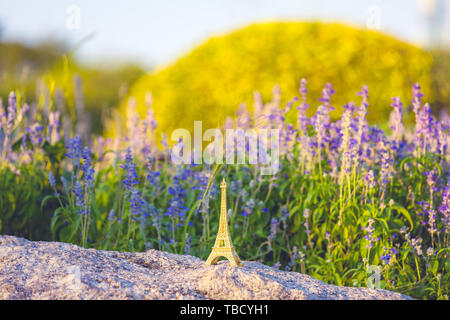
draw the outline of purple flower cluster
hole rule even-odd
[[[82,141],[80,136],[76,136],[73,138],[69,139],[68,143],[66,145],[66,155],[72,162],[74,168],[78,168],[79,165],[82,152]]]
[[[133,187],[130,192],[129,198],[130,212],[132,221],[136,221],[140,218],[142,218],[143,212],[143,207],[145,203],[142,199],[139,189],[135,187]]]
[[[307,127],[309,123],[309,120],[306,115],[306,111],[309,107],[309,106],[306,101],[307,90],[306,86],[307,82],[305,78],[301,80],[301,85],[299,91],[302,97],[302,103],[297,107],[298,113],[297,119],[297,123],[298,131],[299,129],[303,136],[307,133]]]
[[[384,253],[380,258],[383,262],[385,264],[390,264],[394,262],[395,260],[395,256],[399,253],[397,249],[395,248],[384,248]]]
[[[136,164],[133,159],[132,153],[131,152],[131,148],[127,148],[125,157],[125,161],[123,165],[119,166],[125,170],[125,176],[122,182],[125,188],[125,189],[128,193],[139,183],[137,174],[136,169]]]
[[[88,213],[86,206],[85,197],[84,198],[83,188],[80,182],[81,181],[76,181],[74,187],[72,191],[75,196],[75,206],[77,209],[77,213],[80,214],[84,215]]]
[[[392,131],[392,141],[394,142],[394,146],[398,149],[398,144],[402,138],[405,130],[403,124],[403,120],[402,107],[403,105],[399,97],[394,97],[396,98],[392,98],[393,102],[391,105],[393,108],[393,112],[391,113],[390,120],[390,127]]]
[[[318,107],[316,114],[313,119],[314,128],[316,132],[316,146],[320,149],[325,148],[325,144],[329,141],[329,137],[327,132],[330,123],[330,119],[329,112],[334,109],[330,104],[331,97],[335,92],[330,84],[328,83],[322,92],[322,97],[318,100],[323,103]]]
[[[27,129],[26,129],[29,135],[30,139],[31,142],[34,147],[38,147],[43,141],[44,137],[43,139],[42,133],[44,129],[44,127],[38,123],[36,123],[31,126],[32,127],[27,127]]]
[[[14,125],[16,119],[17,113],[17,100],[16,95],[14,91],[13,91],[9,94],[8,101],[8,105],[7,124],[7,132],[10,133]]]
[[[371,218],[368,221],[368,225],[365,227],[360,228],[364,231],[366,231],[366,234],[364,238],[366,239],[368,243],[367,242],[366,248],[371,249],[369,248],[373,248],[374,244],[380,240],[379,237],[375,236],[375,228],[373,225],[375,222],[375,220]]]
[[[278,219],[274,218],[272,218],[270,224],[270,233],[268,237],[269,242],[271,243],[274,239],[276,235],[278,229],[279,223]]]
[[[240,214],[244,216],[249,216],[253,214],[253,211],[256,206],[256,202],[255,199],[251,198],[250,200],[249,198],[247,202],[246,200],[243,210],[244,211]]]
[[[125,156],[124,164],[120,166],[125,172],[125,176],[122,181],[125,191],[125,197],[128,201],[130,208],[130,213],[132,221],[136,221],[142,218],[144,205],[145,204],[138,186],[139,183],[136,168],[136,164],[134,161],[133,156],[131,152],[131,148],[127,148]]]
[[[91,153],[90,149],[82,146],[82,141],[80,136],[76,136],[73,138],[69,139],[66,145],[66,154],[67,158],[71,159],[72,167],[71,181],[70,182],[63,176],[61,176],[61,181],[63,185],[63,190],[66,195],[72,194],[76,197],[74,203],[78,213],[84,215],[90,214],[92,199],[94,190],[95,178],[95,171],[92,164]]]
[[[182,182],[186,177],[187,172],[179,168],[177,172],[173,178],[172,184],[168,190],[171,196],[168,207],[165,213],[165,215],[170,217],[174,219],[179,218],[180,222],[184,221],[186,213],[188,209],[184,204],[184,199],[186,194],[186,190],[183,185]]]
[[[440,212],[445,229],[446,233],[449,233],[450,229],[450,184],[448,184],[444,189],[442,192],[441,199],[441,203],[439,207],[439,212]]]
[[[53,188],[55,197],[56,196],[59,196],[59,193],[57,191],[56,180],[54,176],[54,175],[51,170],[50,170],[48,174],[48,181],[49,185]]]
[[[91,152],[87,146],[83,150],[82,157],[81,155],[82,160],[81,169],[83,173],[83,179],[85,183],[85,187],[89,190],[92,190],[95,181],[94,178],[95,171],[92,166],[91,156]]]

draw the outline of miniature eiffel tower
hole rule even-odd
[[[220,219],[218,232],[215,243],[209,256],[205,264],[207,266],[211,265],[215,265],[220,257],[224,257],[230,261],[230,265],[234,266],[238,266],[242,265],[240,260],[233,246],[230,235],[228,229],[227,215],[226,198],[226,191],[227,185],[224,178],[220,185],[221,191],[221,202]]]

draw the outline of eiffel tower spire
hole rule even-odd
[[[227,213],[226,200],[226,191],[227,185],[224,178],[220,185],[221,191],[221,201],[220,218],[218,232],[215,243],[209,256],[205,264],[206,266],[211,265],[217,264],[217,262],[220,257],[224,257],[229,260],[231,265],[234,266],[242,265],[238,256],[234,249],[228,229]]]

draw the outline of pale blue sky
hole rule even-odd
[[[96,63],[118,60],[129,60],[149,65],[158,65],[168,63],[212,35],[230,31],[253,22],[272,20],[306,20],[319,19],[325,21],[339,21],[366,27],[370,6],[378,6],[380,13],[380,24],[381,30],[416,44],[425,44],[427,31],[424,17],[419,9],[418,0],[234,0],[152,0],[148,1],[130,0],[107,1],[103,0],[41,0],[37,1],[13,0],[0,0],[0,23],[4,28],[3,40],[16,40],[32,43],[51,37],[61,39],[72,45],[90,34],[95,33],[94,37],[82,46],[77,56],[85,62]],[[72,5],[80,7],[80,30],[71,30],[66,26],[69,16],[66,9]],[[446,45],[450,44],[450,0],[443,0],[446,5],[445,11],[444,36]]]

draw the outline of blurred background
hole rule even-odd
[[[386,122],[392,96],[400,96],[407,107],[410,100],[411,85],[419,81],[436,114],[449,109],[450,95],[450,0],[339,0],[286,0],[268,1],[264,0],[116,1],[32,1],[0,1],[0,94],[5,104],[9,90],[17,90],[24,101],[45,105],[50,109],[55,105],[64,105],[70,114],[79,113],[94,133],[112,133],[118,125],[107,121],[115,115],[125,114],[131,95],[140,113],[144,115],[152,94],[153,106],[160,130],[165,131],[180,127],[191,128],[193,120],[204,120],[207,126],[215,126],[234,113],[242,102],[251,110],[259,96],[263,103],[279,98],[283,104],[298,95],[300,78],[308,79],[310,113],[314,112],[322,89],[329,81],[337,90],[333,102],[337,109],[335,117],[339,115],[343,104],[360,99],[355,95],[364,83],[369,86],[370,98],[369,120],[378,123]]]

